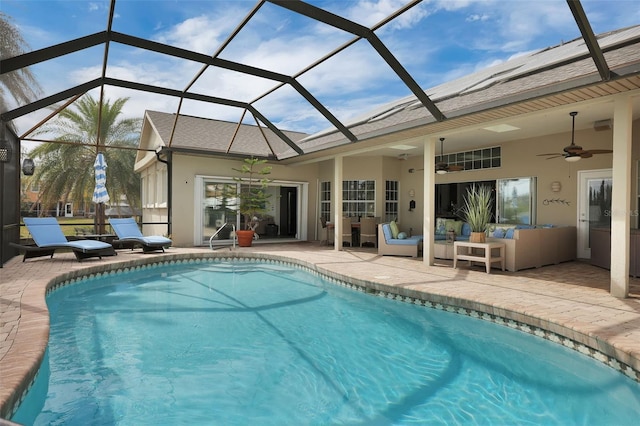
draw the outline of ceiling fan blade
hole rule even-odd
[[[590,150],[584,151],[592,154],[605,154],[614,152],[612,150],[596,149],[594,150]]]
[[[591,158],[593,156],[591,152],[587,151],[583,151],[580,153],[576,155],[578,155],[582,158]]]
[[[547,160],[552,159],[565,157],[565,155],[563,154],[556,154],[556,155],[548,157],[547,159],[546,157]]]
[[[464,170],[464,166],[458,165],[449,165],[448,167],[449,171],[455,172],[459,171],[463,171]]]

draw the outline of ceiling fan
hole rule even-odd
[[[440,161],[435,164],[435,170],[437,174],[445,174],[449,172],[461,171],[464,170],[464,167],[459,165],[449,165],[448,163]],[[440,138],[441,146],[441,152],[440,157],[443,158],[443,143],[445,138]],[[408,170],[410,174],[411,173],[424,170],[425,169],[417,169],[411,168]]]
[[[446,162],[436,162],[435,169],[437,174],[445,174],[449,172],[461,171],[464,170],[464,167],[459,165],[450,165]],[[441,152],[440,157],[443,158],[443,143],[445,138],[440,138],[441,146]]]
[[[547,160],[560,157],[564,157],[567,162],[576,162],[583,158],[589,158],[596,154],[612,153],[612,150],[594,149],[596,150],[585,150],[580,146],[575,144],[574,140],[575,130],[575,118],[578,112],[571,112],[570,115],[572,118],[572,123],[571,144],[563,149],[563,153],[554,153],[538,154],[538,156],[548,156]]]

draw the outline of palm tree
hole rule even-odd
[[[11,96],[15,102],[21,105],[28,103],[35,99],[42,92],[41,88],[28,68],[21,68],[21,69],[5,74],[0,75],[0,113],[9,110],[10,101],[8,96]],[[3,59],[16,56],[30,50],[28,45],[18,30],[11,22],[11,18],[0,11],[0,59]]]
[[[93,165],[96,157],[96,139],[104,153],[108,167],[106,184],[111,200],[121,200],[123,195],[131,207],[140,206],[140,182],[134,171],[137,144],[142,119],[117,119],[129,98],[120,98],[112,103],[107,99],[103,104],[100,116],[100,104],[93,97],[86,95],[74,103],[76,110],[66,108],[52,121],[40,127],[34,134],[55,134],[54,142],[44,143],[34,149],[29,154],[37,160],[36,172],[31,179],[40,187],[40,202],[46,206],[54,205],[59,201],[75,203],[79,205],[90,202],[95,184]],[[100,136],[97,140],[98,127],[100,131]],[[97,223],[98,228],[102,228],[102,223]]]

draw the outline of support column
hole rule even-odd
[[[343,250],[342,235],[343,231],[342,228],[342,218],[343,214],[342,209],[343,202],[342,193],[343,169],[343,156],[336,156],[334,159],[334,182],[332,190],[332,198],[334,201],[334,250],[339,251]]]
[[[611,258],[610,281],[610,292],[613,297],[626,298],[629,292],[629,262],[630,252],[629,243],[631,224],[631,196],[630,192],[632,139],[632,108],[631,97],[627,95],[622,95],[615,98],[614,102],[613,133],[612,187],[611,214]]]
[[[424,170],[423,185],[423,199],[424,205],[423,210],[424,214],[423,221],[423,262],[428,265],[434,265],[434,247],[435,217],[435,158],[437,138],[431,137],[425,137],[424,146],[423,166]]]

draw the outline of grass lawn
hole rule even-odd
[[[58,217],[57,220],[61,227],[65,236],[75,236],[77,233],[76,228],[85,230],[87,234],[88,233],[94,233],[94,218],[74,217]],[[20,239],[30,238],[29,232],[25,226],[21,226],[20,231]]]

